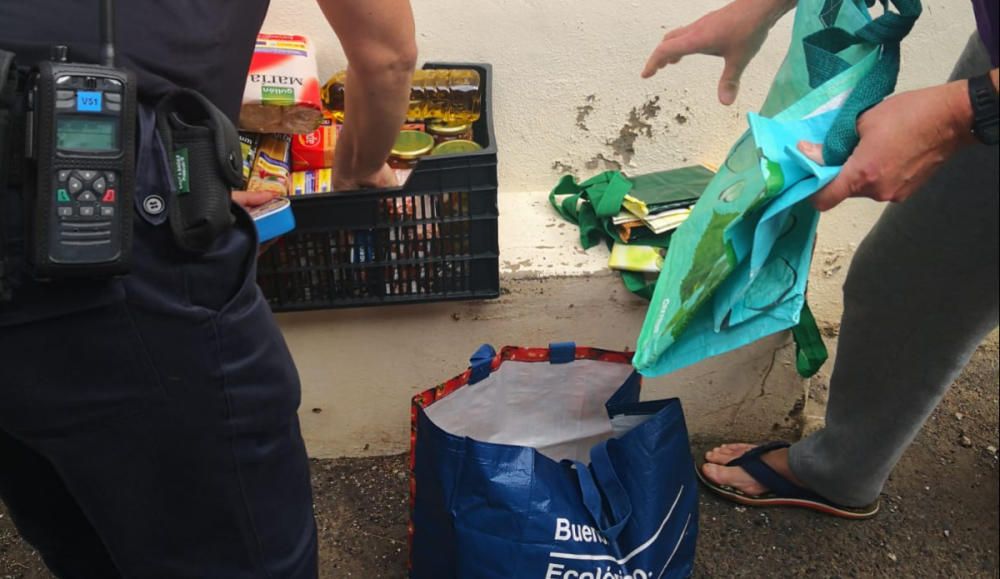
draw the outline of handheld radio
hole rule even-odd
[[[29,160],[29,184],[34,195],[28,226],[28,261],[35,278],[54,280],[71,277],[102,277],[127,273],[130,261],[132,221],[132,196],[135,180],[135,130],[137,111],[136,80],[130,72],[115,66],[113,1],[100,0],[101,64],[69,63],[66,46],[53,46],[51,60],[40,63],[29,78],[26,154]]]

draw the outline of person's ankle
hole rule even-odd
[[[791,468],[789,456],[789,450],[786,448],[781,448],[764,454],[761,458],[764,462],[782,476],[794,484],[806,488],[806,485],[800,480],[795,475]]]

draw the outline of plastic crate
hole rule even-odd
[[[289,311],[422,302],[496,298],[499,294],[499,272],[497,188],[497,151],[492,122],[492,68],[486,64],[427,63],[424,68],[472,68],[480,71],[482,116],[473,126],[475,140],[484,148],[478,152],[422,158],[401,188],[291,197],[297,229],[281,237],[259,258],[257,280],[273,311]]]

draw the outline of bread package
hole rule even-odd
[[[316,130],[322,120],[320,89],[316,59],[310,41],[306,36],[296,35],[259,34],[245,87],[240,117],[240,130],[259,133],[274,133],[305,134]]]

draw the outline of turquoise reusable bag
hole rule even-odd
[[[749,115],[750,130],[739,139],[685,223],[674,234],[639,338],[634,364],[641,373],[652,376],[664,374],[792,327],[797,334],[799,372],[807,376],[815,373],[827,357],[804,298],[819,214],[806,199],[833,179],[857,142],[856,117],[893,92],[899,67],[899,45],[921,13],[920,0],[883,0],[884,13],[873,19],[864,3],[854,0],[799,0],[795,19],[792,44],[759,114]],[[798,152],[795,145],[801,140],[824,143],[825,166],[817,165]]]

